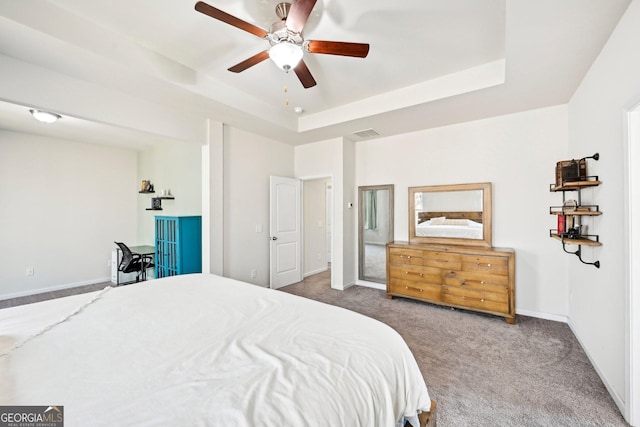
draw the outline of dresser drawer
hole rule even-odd
[[[390,265],[389,269],[391,278],[429,283],[440,285],[442,281],[442,270],[436,268],[408,265]]]
[[[423,251],[423,265],[433,267],[448,269],[457,270],[461,269],[461,261],[462,259],[460,254],[454,253],[434,251]]]
[[[508,294],[509,280],[507,276],[488,274],[479,272],[459,271],[444,271],[443,276],[442,283],[451,286],[464,287],[470,289],[497,293]]]
[[[481,272],[497,275],[508,276],[508,258],[496,256],[472,255],[462,255],[462,270],[466,271]]]
[[[497,293],[486,291],[476,290],[465,287],[442,285],[442,293],[457,296],[475,299],[482,301],[480,302],[489,301],[503,303],[505,304],[508,303],[508,294],[503,292]]]
[[[402,264],[419,265],[423,265],[423,252],[419,250],[404,249],[394,248],[390,248],[389,253],[389,262],[392,264]]]
[[[442,297],[442,301],[459,307],[474,309],[496,313],[509,314],[509,306],[508,302],[500,302],[494,301],[484,298],[479,298],[462,295],[456,295],[449,292],[443,292],[441,296]]]
[[[441,301],[441,285],[436,284],[422,283],[392,278],[389,284],[387,292],[393,294],[406,296],[437,302]]]

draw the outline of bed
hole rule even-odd
[[[460,238],[483,239],[483,235],[482,212],[419,212],[415,232],[416,236],[423,237],[443,237]]]
[[[430,416],[429,425],[435,425],[432,403],[417,363],[403,339],[391,328],[381,322],[347,310],[289,294],[210,274],[191,274],[161,279],[0,310],[0,405],[62,405],[66,426],[108,425],[319,426],[369,426],[418,425],[418,414],[423,425]]]

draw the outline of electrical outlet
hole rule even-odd
[[[256,278],[257,277],[257,273],[256,269],[251,269],[250,273],[250,277],[252,278]]]
[[[34,267],[27,267],[26,270],[26,276],[33,276],[34,274]]]

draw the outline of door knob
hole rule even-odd
[[[279,239],[275,236],[274,236],[270,238],[272,239],[270,240],[274,240],[274,241]]]

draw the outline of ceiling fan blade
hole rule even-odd
[[[344,42],[315,40],[308,40],[305,44],[307,50],[312,53],[327,54],[364,58],[368,55],[369,49],[369,44]]]
[[[285,23],[286,27],[291,31],[298,34],[301,33],[304,26],[317,0],[293,0]]]
[[[305,89],[315,86],[316,82],[303,60],[301,60],[298,64],[294,69],[294,70],[300,81]]]
[[[263,61],[269,57],[268,51],[263,51],[229,68],[228,71],[235,72],[233,73],[238,73],[243,71]]]
[[[265,30],[231,15],[225,12],[211,6],[199,0],[195,5],[195,10],[218,20],[255,35],[261,38],[265,38],[268,34]]]

